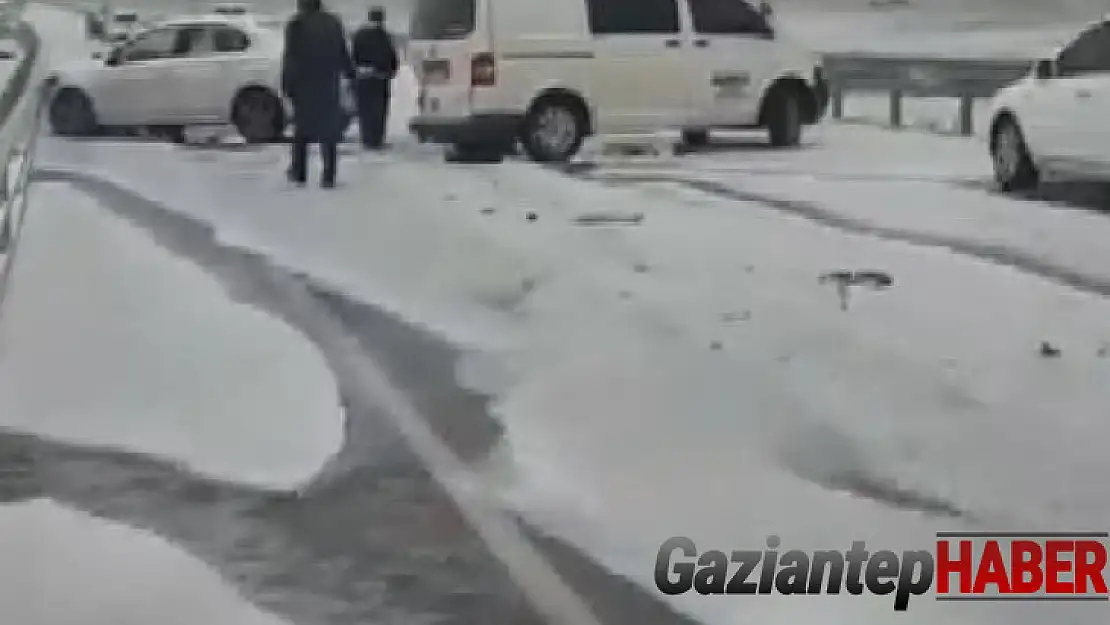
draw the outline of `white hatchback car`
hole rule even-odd
[[[232,124],[248,142],[261,142],[281,139],[291,115],[288,102],[280,96],[280,81],[283,33],[250,17],[212,15],[180,18],[160,22],[113,49],[106,57],[78,63],[58,71],[52,79],[55,89],[48,110],[49,121],[56,135],[88,136],[110,127],[157,127],[175,131],[178,136],[187,125]],[[344,104],[350,120],[353,104],[348,96]]]
[[[992,104],[989,144],[996,181],[1003,190],[1023,190],[1035,187],[1045,173],[1060,178],[1110,180],[1110,134],[1107,116],[1110,111],[1110,16],[1090,25],[1054,55],[1036,62],[1026,78],[999,91]]]
[[[417,0],[413,9],[408,49],[419,82],[418,111],[409,128],[420,138],[453,145],[458,152],[501,150],[519,140],[529,155],[536,161],[565,161],[576,153],[587,135],[649,133],[667,129],[681,130],[687,143],[704,143],[711,128],[766,129],[774,146],[797,146],[803,126],[819,121],[829,98],[818,57],[780,33],[766,9],[757,8],[745,0]]]

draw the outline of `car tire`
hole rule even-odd
[[[993,125],[990,138],[990,147],[994,177],[999,189],[1005,192],[1030,190],[1037,186],[1040,178],[1018,122],[1010,116],[1004,116]]]
[[[241,136],[249,143],[261,143],[278,141],[283,137],[285,122],[282,101],[272,93],[264,89],[247,89],[237,96],[232,106],[232,121]]]
[[[582,104],[572,97],[556,96],[539,99],[530,109],[526,115],[522,126],[520,139],[525,152],[530,159],[539,163],[559,163],[569,161],[580,150],[588,131],[588,119]]]
[[[803,125],[803,102],[796,92],[789,88],[779,86],[774,88],[768,95],[766,122],[770,144],[774,147],[795,147],[800,144]]]
[[[99,129],[94,107],[92,102],[88,95],[76,88],[65,88],[60,91],[52,98],[49,110],[49,119],[52,130],[56,135],[74,137],[86,137],[95,135]]]

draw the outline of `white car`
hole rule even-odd
[[[1003,190],[1022,190],[1034,188],[1045,173],[1061,178],[1110,180],[1110,134],[1107,116],[1110,111],[1110,16],[1090,25],[1054,55],[1036,62],[1028,75],[1016,83],[1000,90],[992,102],[989,144],[996,181]]]
[[[187,125],[233,124],[248,142],[264,142],[281,138],[291,117],[289,103],[279,95],[283,36],[280,30],[260,26],[253,18],[213,15],[172,19],[154,25],[112,51],[107,56],[69,66],[56,73],[52,80],[55,90],[49,106],[48,119],[56,135],[85,136],[96,134],[101,128],[147,126],[180,131]],[[349,97],[345,101],[349,121],[353,107]]]
[[[587,135],[655,132],[668,129],[681,130],[687,143],[705,143],[712,128],[764,128],[775,146],[797,145],[803,126],[817,122],[823,115],[829,98],[817,57],[778,34],[768,12],[741,0],[416,0],[411,19],[408,52],[419,82],[418,112],[409,129],[423,140],[455,145],[456,153],[506,148],[519,139],[530,157],[538,161],[564,161],[575,155]]]

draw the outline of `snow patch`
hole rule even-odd
[[[336,385],[322,357],[298,334],[265,313],[231,302],[222,287],[196,267],[169,255],[134,227],[111,216],[94,201],[62,184],[38,184],[31,186],[30,207],[0,329],[0,425],[73,443],[110,446],[169,457],[194,470],[220,478],[275,488],[294,488],[309,479],[343,443],[343,421]]]
[[[253,607],[213,571],[169,543],[153,535],[129,527],[96,519],[47,500],[37,500],[26,503],[0,506],[0,600],[6,622],[27,625],[192,625],[199,623],[214,625],[291,625],[286,621]]]

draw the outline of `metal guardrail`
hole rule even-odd
[[[7,293],[22,226],[25,220],[27,207],[27,189],[44,107],[49,88],[45,81],[46,69],[41,48],[41,41],[34,29],[16,16],[12,21],[0,22],[0,44],[6,45],[8,60],[18,63],[0,92],[0,164],[4,165],[0,170],[0,305]]]
[[[959,100],[959,131],[966,136],[973,134],[974,103],[977,99],[990,98],[1001,88],[1027,75],[1034,63],[1033,59],[968,59],[904,56],[874,56],[862,54],[829,54],[824,56],[824,68],[831,87],[831,113],[834,118],[842,118],[844,98],[849,93],[886,93],[889,99],[889,122],[892,127],[901,127],[903,123],[903,99],[909,97],[955,98]]]

